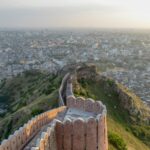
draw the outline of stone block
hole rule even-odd
[[[25,132],[26,132],[24,127],[22,127],[18,129],[22,131],[21,134],[21,142],[23,146],[26,142],[26,138],[25,134],[26,136]]]
[[[51,133],[51,127],[48,127],[46,131],[48,135],[49,137]]]
[[[15,135],[10,135],[8,139],[10,141],[11,149],[12,150],[16,150],[17,148],[17,139]]]
[[[82,110],[84,110],[85,99],[81,97],[77,97],[76,102],[76,108]]]
[[[73,124],[73,150],[85,150],[85,123],[83,119],[78,119],[74,121]]]
[[[32,136],[34,132],[34,121],[32,120],[30,120],[30,136]]]
[[[39,146],[40,150],[45,150],[45,146],[44,139],[40,139],[40,148]]]
[[[11,150],[11,145],[9,140],[4,140],[1,145],[1,146],[3,149],[4,150]]]
[[[4,150],[2,146],[0,144],[0,150]]]
[[[40,150],[39,147],[32,147],[31,150]]]
[[[31,121],[29,121],[26,126],[26,132],[27,138],[28,140],[31,136]]]
[[[72,148],[72,133],[73,129],[72,122],[70,119],[66,119],[64,122],[64,150],[71,150]]]
[[[22,138],[21,137],[22,133],[20,132],[23,132],[18,130],[16,131],[15,131],[14,135],[16,136],[17,144],[17,148],[20,149],[21,149],[22,145]]]
[[[50,149],[49,136],[47,132],[45,135],[44,142],[45,140],[45,150],[49,150]]]
[[[96,101],[94,104],[94,111],[97,115],[98,114],[102,113],[102,103],[100,101]]]
[[[4,150],[2,146],[0,144],[0,150]]]
[[[24,133],[24,141],[26,144],[27,140],[27,124],[24,124],[23,128],[24,130],[23,135]]]
[[[68,108],[72,108],[75,107],[76,103],[76,98],[74,96],[70,96],[68,97],[67,98],[67,106]]]
[[[58,150],[62,150],[63,148],[63,134],[64,132],[63,123],[58,120],[56,122],[55,128],[56,136],[57,148]]]
[[[107,150],[105,147],[105,135],[104,137],[105,129],[104,116],[103,115],[99,115],[97,116],[98,122],[98,150]]]
[[[35,118],[32,118],[31,121],[32,122],[31,125],[32,134],[36,132],[36,122]]]
[[[97,150],[97,122],[95,118],[91,117],[90,119],[89,117],[86,123],[86,150]]]
[[[94,100],[90,99],[86,99],[88,100],[85,100],[85,111],[89,112],[93,112],[94,108],[94,102],[95,104]]]
[[[39,127],[41,128],[43,125],[43,116],[41,115],[39,115],[40,121],[39,119],[40,123],[39,121]]]

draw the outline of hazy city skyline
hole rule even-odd
[[[149,8],[150,4],[149,0],[142,0],[144,1],[136,0],[90,0],[60,0],[62,1],[54,0],[56,1],[48,0],[43,1],[41,0],[25,0],[27,1],[19,0],[0,0],[0,28],[50,28],[59,27],[57,28],[66,27],[64,28],[71,27],[102,28],[150,28],[150,10]]]

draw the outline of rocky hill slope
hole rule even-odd
[[[98,99],[102,101],[106,106],[108,111],[108,120],[109,142],[110,148],[111,150],[115,149],[119,149],[119,146],[117,145],[117,141],[123,141],[123,143],[127,145],[127,149],[136,150],[146,150],[150,149],[150,140],[149,142],[150,136],[150,110],[147,106],[143,104],[140,98],[138,97],[128,89],[127,88],[111,79],[101,76],[97,71],[95,66],[83,66],[85,67],[78,68],[75,73],[75,77],[76,79],[74,82],[74,93],[79,96],[90,97],[94,99]]]

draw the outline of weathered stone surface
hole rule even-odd
[[[45,150],[45,146],[44,139],[41,139],[40,142],[40,150]]]
[[[0,144],[0,150],[4,150],[2,146]]]
[[[94,100],[90,99],[87,99],[85,102],[85,111],[89,112],[93,112],[94,108]]]
[[[84,107],[85,99],[81,97],[78,97],[76,100],[76,108],[79,109],[84,110]]]
[[[2,146],[3,150],[11,150],[11,148],[10,141],[6,140],[5,139],[2,143],[1,148]]]
[[[106,143],[104,143],[105,145],[105,149],[108,150],[108,140],[107,127],[107,118],[105,114],[104,119],[104,134],[105,138],[104,136],[105,140],[104,142]]]
[[[98,150],[108,150],[108,146],[105,144],[107,144],[105,140],[105,135],[106,131],[105,124],[105,116],[103,115],[98,115],[97,119],[98,117]]]
[[[85,125],[84,120],[80,119],[78,119],[74,121],[73,124],[73,150],[85,150]]]
[[[44,142],[44,150],[49,150],[49,144],[48,133],[44,132],[42,132],[41,137],[42,140],[43,138]]]
[[[62,150],[63,148],[63,123],[59,121],[56,121],[56,127],[55,128],[56,132],[56,136],[57,148],[58,150]]]
[[[37,118],[37,129],[41,128],[40,127],[40,116],[35,117]]]
[[[10,141],[11,149],[12,150],[16,150],[17,148],[17,139],[15,135],[11,135],[11,137],[10,135],[8,140]]]
[[[45,138],[45,150],[49,150],[50,148],[49,137],[48,133],[46,133]]]
[[[27,124],[24,124],[23,128],[24,130],[23,135],[24,133],[23,137],[24,141],[25,144],[27,140]]]
[[[72,134],[73,128],[72,123],[70,119],[66,119],[64,123],[64,150],[71,150],[72,148]]]
[[[32,147],[31,150],[40,150],[39,147]]]
[[[50,150],[52,149],[53,150],[58,150],[57,147],[56,137],[56,133],[55,128],[52,127],[50,137],[50,142],[49,140],[50,144]]]
[[[67,97],[67,107],[70,108],[75,107],[76,103],[76,98],[74,96],[71,96]]]
[[[67,82],[66,95],[67,97],[73,95],[72,87],[72,83],[71,82]]]
[[[27,139],[29,139],[31,134],[31,127],[30,120],[26,125],[26,133]]]
[[[26,128],[26,123],[22,128],[22,141],[24,145],[27,141]]]
[[[22,131],[18,131],[18,129],[14,134],[16,137],[17,144],[17,148],[20,149],[22,145],[22,140],[21,136],[22,132],[21,134]]]
[[[96,101],[94,104],[94,112],[98,114],[100,114],[102,111],[102,103],[100,101]]]
[[[40,141],[39,137],[36,141],[36,147],[39,147],[40,149]]]
[[[97,150],[97,121],[93,118],[89,118],[86,123],[86,150]]]
[[[49,127],[48,126],[47,131],[48,136],[50,136],[51,132],[51,127]]]

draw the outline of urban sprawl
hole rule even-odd
[[[125,85],[136,93],[145,102],[150,103],[150,32],[144,31],[104,31],[57,31],[44,30],[40,31],[0,31],[0,80],[3,80],[5,78],[10,78],[19,74],[25,71],[33,69],[44,70],[55,73],[66,65],[78,63],[91,62],[97,64],[99,68],[104,75],[112,77]]]

